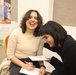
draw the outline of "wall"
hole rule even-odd
[[[14,21],[18,22],[18,0],[11,0],[11,12],[12,16],[11,14],[11,20]]]
[[[53,20],[54,20],[62,24],[63,25],[65,25],[76,26],[76,0],[54,0],[54,7],[53,16]]]
[[[27,12],[26,11],[30,10],[28,9],[33,9],[38,10],[41,15],[42,15],[44,22],[44,23],[49,20],[49,13],[50,15],[50,19],[52,19],[53,7],[53,0],[32,0],[34,1],[30,0],[18,0],[18,22],[20,23],[21,20],[23,15],[25,15],[23,14]],[[50,8],[49,6],[50,4]],[[51,14],[50,12],[51,10]]]
[[[76,27],[70,26],[63,26],[67,31],[68,35],[69,33],[76,41]]]
[[[12,15],[11,16],[12,20],[18,21],[20,23],[21,20],[24,13],[26,13],[26,11],[33,8],[33,9],[37,9],[43,17],[44,19],[44,23],[49,20],[54,20],[58,22],[63,25],[65,25],[76,26],[76,20],[75,22],[76,18],[76,0],[32,0],[34,1],[30,0],[12,0],[12,14],[11,12]]]

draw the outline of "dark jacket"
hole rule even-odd
[[[62,60],[62,62],[57,59],[58,58],[52,57],[50,63],[51,64],[56,68],[52,73],[52,75],[76,75],[76,41],[69,35],[67,35],[66,39],[65,39],[63,44],[61,48],[57,47],[50,48],[48,44],[44,44],[44,48],[45,47],[52,51],[56,52],[61,56]]]

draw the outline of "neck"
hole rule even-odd
[[[33,30],[26,30],[26,33],[31,34],[35,33],[34,32]]]

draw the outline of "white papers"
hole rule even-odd
[[[48,60],[43,56],[29,56],[29,58],[33,61],[41,61]]]
[[[21,68],[20,73],[26,74],[29,75],[41,75],[39,74],[39,70],[40,69],[36,68],[33,70],[29,71],[25,69]]]

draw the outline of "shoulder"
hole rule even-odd
[[[42,37],[43,36],[39,36],[34,38],[41,43],[44,43],[44,41]]]
[[[65,41],[62,48],[63,53],[67,58],[71,58],[72,60],[72,57],[76,57],[76,41],[70,36],[68,36],[65,40]]]
[[[36,36],[38,37],[34,36],[36,38],[42,40],[42,36]]]
[[[39,36],[39,38],[43,43],[44,41],[44,40],[42,36]]]
[[[10,33],[13,34],[18,34],[22,32],[21,28],[18,28],[14,30]]]
[[[63,46],[64,47],[68,49],[76,49],[76,41],[69,35],[68,35],[65,40]]]
[[[21,32],[21,28],[18,28],[14,30],[10,33],[16,33]]]
[[[22,32],[21,28],[16,28],[18,29],[13,30],[10,35],[11,37],[16,36],[22,34]]]
[[[69,35],[68,35],[65,40],[64,43],[70,45],[74,44],[75,43],[76,43],[75,39],[71,36]]]

